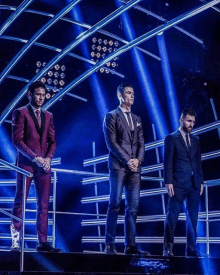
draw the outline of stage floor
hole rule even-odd
[[[24,270],[23,274],[49,274],[53,271],[53,274],[102,274],[220,274],[220,260],[217,258],[208,258],[204,257],[199,258],[187,257],[174,257],[150,256],[145,258],[120,254],[121,255],[107,255],[100,253],[50,253],[24,252]],[[19,274],[20,266],[20,253],[16,252],[0,251],[0,274]]]

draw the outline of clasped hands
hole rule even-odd
[[[139,165],[139,159],[135,158],[136,159],[130,159],[128,162],[128,166],[132,172],[137,172],[137,169]]]
[[[37,163],[38,167],[42,167],[46,172],[50,170],[51,159],[47,157],[48,158],[36,157],[36,165]]]

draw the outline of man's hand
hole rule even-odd
[[[44,167],[44,159],[41,157],[36,157],[36,159],[35,163],[36,163],[38,167]]]
[[[44,158],[43,160],[44,162],[44,166],[43,167],[46,172],[50,170],[51,159],[47,157],[48,158]]]
[[[132,172],[137,172],[137,169],[139,165],[139,159],[130,159],[128,163],[128,165]]]
[[[201,184],[200,191],[200,197],[203,193],[203,191],[204,187],[203,184]]]
[[[174,191],[173,184],[166,184],[167,190],[168,190],[168,194],[170,197],[174,196]]]

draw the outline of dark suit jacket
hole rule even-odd
[[[41,110],[41,130],[38,124],[37,119],[30,105],[28,105],[15,110],[14,111],[12,117],[12,141],[18,152],[16,162],[18,166],[31,172],[36,171],[36,164],[32,162],[34,158],[39,156],[44,158],[48,156],[51,160],[54,155],[56,147],[55,134],[53,123],[53,117],[51,113],[47,111]]]
[[[177,187],[184,188],[188,188],[192,180],[193,175],[194,183],[196,188],[200,188],[200,186],[203,182],[203,176],[201,160],[201,152],[199,139],[197,136],[190,134],[191,148],[191,154],[188,153],[187,147],[181,134],[179,130],[167,136],[166,137],[164,143],[164,184],[172,184]]]
[[[103,127],[106,143],[109,150],[109,169],[127,170],[129,169],[127,163],[130,159],[135,158],[140,158],[142,164],[144,157],[144,142],[142,126],[140,117],[132,113],[131,114],[134,126],[134,135],[132,140],[131,132],[129,128],[128,124],[124,115],[119,106],[117,109],[107,113],[104,119],[104,123]],[[140,172],[140,166],[137,171]]]

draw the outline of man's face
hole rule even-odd
[[[41,87],[35,89],[33,94],[29,92],[29,97],[31,105],[32,105],[36,108],[40,108],[44,104],[45,98],[45,89]]]
[[[129,87],[125,87],[121,99],[123,104],[129,106],[127,107],[131,107],[132,104],[133,106],[134,100],[134,92],[133,88]]]
[[[195,116],[192,116],[187,114],[186,117],[182,118],[180,118],[180,123],[181,129],[185,131],[186,133],[190,133],[192,130],[194,126],[195,122]]]

